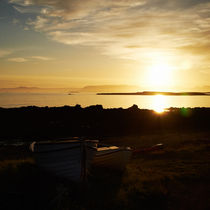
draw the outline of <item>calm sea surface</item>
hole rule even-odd
[[[61,106],[68,105],[73,106],[79,103],[82,107],[86,107],[92,105],[101,104],[105,108],[117,108],[121,107],[123,108],[127,108],[135,104],[140,108],[151,109],[158,111],[160,111],[165,108],[174,107],[210,107],[210,96],[163,96],[159,95],[153,96],[135,96],[129,95],[125,96],[121,95],[97,95],[93,93],[81,93],[72,95],[64,94],[46,94],[24,93],[0,93],[0,107],[10,107],[33,106],[31,105],[40,106],[50,106],[48,107],[57,106]]]

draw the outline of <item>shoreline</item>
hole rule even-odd
[[[143,95],[143,96],[147,95],[151,96],[156,95],[173,96],[210,96],[210,93],[208,92],[167,92],[151,91],[142,91],[144,92],[139,92],[123,93],[97,93],[97,95],[141,95],[139,96]]]

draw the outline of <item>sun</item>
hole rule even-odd
[[[166,63],[155,63],[149,67],[148,72],[148,81],[149,85],[156,88],[161,87],[166,87],[170,85],[171,81],[171,66]]]
[[[159,64],[155,64],[151,66],[150,71],[150,82],[155,85],[164,85],[169,83],[170,75],[170,66],[166,65],[168,64],[161,63],[157,63]]]
[[[152,58],[151,59],[150,63],[147,68],[147,70],[146,81],[148,86],[154,89],[163,90],[167,89],[168,88],[172,85],[172,80],[173,64],[172,66],[169,59],[166,55],[162,57],[157,55]]]

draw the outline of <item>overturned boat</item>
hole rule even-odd
[[[51,172],[57,176],[63,177],[76,182],[80,182],[85,180],[87,176],[90,167],[93,159],[97,150],[96,148],[97,140],[64,140],[66,141],[48,142],[33,142],[30,146],[31,151],[34,152],[37,163],[40,167],[50,172]]]
[[[103,145],[98,145],[96,154],[95,155],[93,161],[93,165],[95,168],[99,167],[112,169],[115,170],[123,170],[130,159],[132,154],[132,151],[130,147],[122,147]]]

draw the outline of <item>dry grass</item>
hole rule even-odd
[[[26,159],[10,160],[4,160],[0,161],[0,170],[3,170],[9,167],[16,168],[17,168],[21,165],[29,163],[29,164],[33,164],[35,163],[33,158],[26,158]]]
[[[117,145],[131,146],[133,148],[140,148],[150,146],[159,143],[165,144],[163,150],[144,153],[140,153],[133,157],[131,161],[127,166],[126,170],[121,174],[106,170],[96,175],[90,177],[88,185],[84,188],[80,189],[74,186],[70,183],[56,178],[38,169],[34,163],[33,159],[27,151],[24,153],[16,153],[16,159],[13,152],[10,156],[1,157],[0,166],[0,199],[1,205],[7,209],[92,209],[164,209],[179,210],[183,209],[204,210],[210,209],[210,204],[209,200],[210,194],[210,137],[209,133],[160,133],[140,136],[115,137],[103,140],[104,142]],[[32,202],[35,205],[31,206]]]

